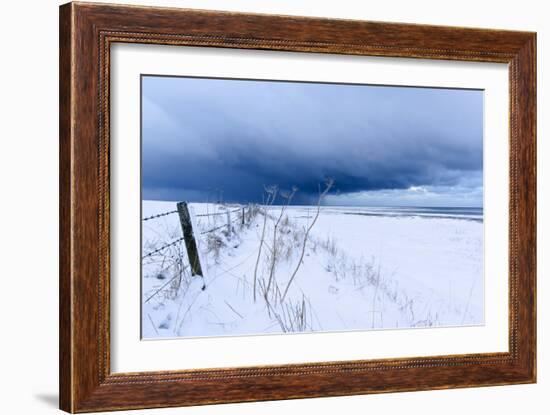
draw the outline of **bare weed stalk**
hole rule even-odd
[[[274,225],[273,232],[273,247],[272,251],[271,260],[270,272],[267,286],[266,291],[264,295],[267,299],[269,293],[274,276],[276,262],[277,256],[279,250],[277,242],[277,234],[279,225],[287,208],[296,192],[298,190],[297,187],[293,187],[291,193],[280,192],[281,197],[286,198],[286,203],[282,205],[280,213]]]
[[[315,224],[320,214],[321,203],[323,199],[330,190],[334,183],[334,179],[328,178],[325,182],[325,188],[322,192],[319,188],[319,196],[318,198],[316,214],[313,220],[306,230],[304,236],[301,253],[299,260],[296,267],[289,280],[284,291],[281,301],[284,302],[289,289],[302,263],[305,253],[308,238],[311,230]]]
[[[278,192],[278,187],[274,185],[265,187],[265,190],[267,194],[267,198],[264,204],[264,219],[262,231],[258,253],[256,262],[254,270],[253,283],[253,299],[256,303],[257,279],[257,275],[258,267],[264,243],[265,235],[268,213],[268,206],[272,205],[275,199]]]

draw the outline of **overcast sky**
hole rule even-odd
[[[142,197],[147,200],[166,200],[211,201],[220,197],[229,202],[261,202],[264,185],[277,185],[280,189],[299,188],[295,202],[301,204],[313,204],[320,184],[327,176],[334,179],[336,186],[324,203],[337,205],[406,206],[482,206],[483,182],[483,91],[471,90],[236,80],[144,76],[142,81]]]

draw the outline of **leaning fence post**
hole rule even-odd
[[[177,208],[180,219],[183,235],[191,268],[192,275],[204,275],[200,263],[198,250],[193,231],[191,219],[188,207],[186,202],[177,202]]]

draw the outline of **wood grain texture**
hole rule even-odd
[[[60,9],[59,68],[60,79],[59,90],[60,115],[59,120],[60,143],[59,166],[60,173],[59,182],[60,193],[59,208],[59,247],[60,251],[59,266],[60,273],[59,294],[59,347],[60,351],[59,372],[61,377],[59,402],[61,408],[68,410],[72,409],[72,386],[73,382],[72,375],[72,340],[71,301],[72,297],[71,280],[71,261],[72,247],[70,234],[71,228],[71,148],[72,135],[71,122],[73,118],[71,106],[72,98],[72,90],[71,86],[72,24],[70,8],[66,7]]]
[[[535,382],[536,377],[536,170],[536,37],[534,33],[358,21],[243,14],[220,12],[78,3],[70,3],[60,8],[60,405],[67,412],[80,412],[312,397]],[[109,206],[109,89],[110,45],[116,42],[182,45],[438,59],[509,63],[510,72],[510,311],[509,352],[484,354],[417,358],[315,363],[275,366],[119,374],[110,372],[109,299],[110,229]]]

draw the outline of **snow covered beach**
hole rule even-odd
[[[192,276],[175,202],[142,201],[142,214],[144,218],[168,212],[172,213],[142,222],[142,338],[156,338],[379,329],[474,325],[483,324],[483,230],[482,213],[474,209],[443,210],[395,208],[321,207],[316,221],[317,208],[313,206],[273,206],[269,207],[191,203],[189,207],[193,217],[193,229],[199,250],[203,276]]]

